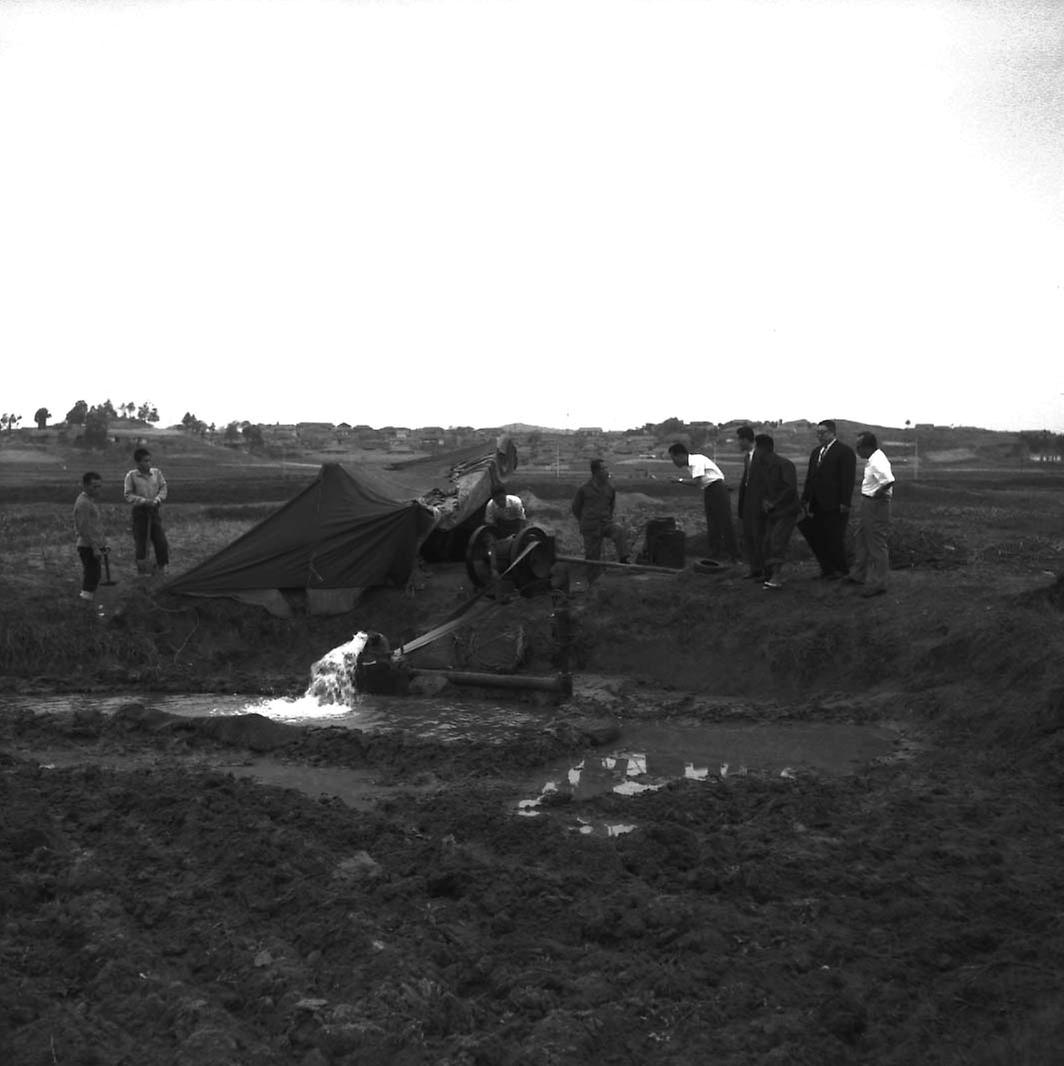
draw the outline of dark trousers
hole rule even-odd
[[[722,556],[735,563],[740,557],[731,510],[730,498],[725,484],[721,479],[710,483],[703,490],[703,500],[707,529],[709,557],[718,559]]]
[[[849,512],[835,511],[815,511],[810,514],[807,520],[799,526],[819,564],[822,573],[848,573],[849,567],[846,556],[845,545],[845,535]]]
[[[154,549],[156,565],[162,567],[167,566],[169,562],[168,543],[162,526],[160,509],[152,506],[138,505],[132,509],[132,526],[135,548],[135,557],[138,562],[147,559],[147,547],[149,539]]]
[[[855,544],[855,578],[873,588],[886,588],[890,569],[888,543],[891,515],[891,501],[888,497],[874,498],[862,495]]]
[[[764,556],[762,544],[762,532],[759,521],[759,517],[753,510],[751,504],[747,501],[745,514],[741,517],[743,545],[746,560],[751,574],[762,574],[764,569]]]
[[[81,561],[83,571],[82,590],[88,592],[95,592],[99,585],[101,577],[101,562],[100,557],[96,555],[91,547],[78,546],[77,550]]]
[[[627,537],[624,528],[612,521],[604,521],[593,526],[585,526],[580,529],[584,547],[584,558],[589,560],[598,561],[602,559],[602,549],[604,540],[610,540],[614,544],[619,559],[628,557]]]
[[[771,576],[779,576],[786,561],[788,547],[797,519],[796,512],[776,516],[762,515],[759,524],[762,559],[764,572]]]

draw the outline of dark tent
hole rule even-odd
[[[378,478],[348,472],[337,463],[325,463],[312,483],[262,522],[198,566],[168,583],[165,591],[188,595],[227,597],[264,606],[276,615],[291,615],[293,601],[305,602],[307,612],[320,614],[341,613],[351,609],[364,588],[381,585],[404,585],[414,569],[419,546],[438,519],[438,513],[417,500],[397,498]]]

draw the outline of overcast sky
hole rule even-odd
[[[207,422],[304,420],[418,426],[529,424],[623,428],[675,416],[687,420],[845,418],[890,425],[918,422],[1064,430],[1064,4],[1056,0],[309,0],[112,2],[7,0],[0,5],[0,410],[21,413],[26,425],[42,403],[60,418],[76,401],[155,402],[165,424],[190,411]]]

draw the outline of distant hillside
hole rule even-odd
[[[379,467],[447,454],[506,432],[518,447],[519,472],[585,475],[590,459],[602,457],[612,464],[618,477],[668,477],[674,473],[666,448],[676,439],[713,456],[731,478],[741,463],[734,430],[746,423],[775,437],[777,451],[802,466],[816,442],[814,424],[806,420],[778,423],[742,422],[685,424],[676,419],[623,431],[565,430],[514,422],[491,430],[405,429],[317,425],[256,427],[257,434],[226,440],[221,432],[201,433],[121,419],[110,423],[107,445],[95,450],[84,447],[76,427],[23,428],[0,432],[0,486],[77,484],[83,471],[93,468],[112,484],[132,466],[132,450],[144,441],[169,479],[188,482],[242,478],[279,478],[283,481],[311,476],[322,462],[332,461],[353,466]],[[925,472],[1016,466],[1039,461],[1037,436],[971,427],[886,427],[840,418],[837,422],[839,438],[851,444],[862,429],[874,431],[891,461],[902,470]],[[1044,448],[1046,462],[1061,458]]]
[[[519,434],[546,433],[562,435],[572,431],[562,430],[564,429],[519,423],[511,423],[497,428],[498,432],[512,435]]]
[[[108,483],[121,479],[133,465],[132,451],[143,440],[169,478],[214,476],[218,474],[273,470],[277,466],[272,460],[244,452],[206,443],[193,436],[164,429],[137,427],[136,431],[111,433],[107,446],[101,449],[88,449],[56,430],[22,430],[0,434],[0,485],[15,485],[33,482],[69,482],[76,486],[85,470],[96,470]]]
[[[29,428],[0,432],[0,500],[15,498],[2,490],[34,485],[79,488],[81,475],[89,469],[98,472],[109,486],[119,482],[133,465],[132,452],[141,444],[148,447],[169,481],[175,485],[239,479],[285,483],[313,477],[323,462],[337,462],[351,466],[382,467],[398,458],[415,459],[426,453],[402,441],[402,452],[391,451],[384,441],[367,450],[353,437],[338,444],[334,436],[326,445],[313,435],[304,441],[270,427],[262,427],[262,443],[252,446],[244,439],[229,447],[220,434],[202,435],[176,427],[158,427],[118,420],[110,424],[106,446],[95,448],[86,447],[76,428],[72,432],[64,423],[41,430]]]

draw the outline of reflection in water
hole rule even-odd
[[[613,787],[612,792],[623,795],[635,795],[643,792],[656,790],[663,787],[664,782],[653,784],[642,783],[631,780],[627,780]]]
[[[630,833],[636,829],[636,825],[621,823],[614,824],[606,823],[596,824],[585,818],[577,817],[577,825],[569,827],[571,831],[575,831],[583,835],[592,835],[597,831],[610,837],[614,837]]]
[[[518,801],[518,814],[535,817],[545,795],[559,790],[578,802],[609,794],[633,796],[657,790],[673,780],[685,779],[719,785],[752,772],[767,772],[787,780],[795,780],[801,772],[847,772],[891,752],[898,738],[891,729],[842,723],[760,724],[733,725],[639,721],[623,725],[622,737],[629,747],[587,757],[567,768],[551,768],[538,796]],[[610,835],[631,830],[631,826],[622,829],[605,822],[579,818],[570,828],[585,835],[593,832]]]
[[[604,756],[586,757],[566,771],[563,776],[546,780],[537,796],[518,800],[516,813],[525,817],[537,817],[542,813],[538,809],[545,797],[554,793],[571,796],[575,801],[610,792],[622,795],[631,795],[660,789],[667,781],[635,780],[647,776],[647,754],[642,752],[624,751]],[[595,822],[579,816],[576,823],[568,828],[583,835],[602,834],[615,837],[632,831],[637,827],[631,824],[615,824],[604,822]]]

